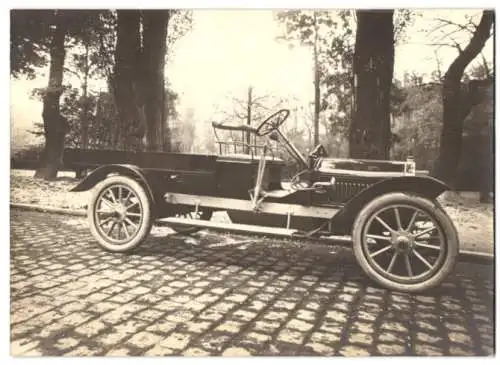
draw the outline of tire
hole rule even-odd
[[[180,226],[173,224],[169,224],[169,228],[171,228],[175,232],[182,235],[189,235],[197,232],[203,229],[202,227],[198,227]],[[212,211],[210,210],[202,210],[198,213],[201,213],[199,217],[197,218],[191,218],[194,219],[207,220],[207,221],[211,219],[212,215]],[[176,217],[183,217],[189,214],[190,216],[192,212],[188,212],[190,213],[176,215]]]
[[[353,250],[356,258],[363,271],[373,280],[387,289],[405,292],[420,292],[428,290],[441,284],[454,268],[459,251],[459,240],[457,231],[452,221],[442,207],[435,201],[431,201],[422,197],[401,193],[389,193],[376,198],[367,204],[359,213],[353,225]],[[429,222],[419,220],[418,216],[427,218]],[[428,241],[424,242],[422,237],[429,237]],[[413,270],[421,268],[421,273]],[[390,219],[391,211],[394,217]],[[382,225],[381,219],[387,225]],[[392,232],[387,229],[392,228]]]
[[[135,180],[129,177],[117,175],[108,178],[99,183],[95,188],[90,199],[87,215],[92,235],[97,241],[100,246],[109,251],[114,252],[125,252],[134,249],[147,238],[151,230],[153,222],[152,205],[151,199],[143,186]],[[119,207],[120,212],[113,209],[111,205]],[[118,225],[118,233],[117,237],[112,236],[116,231]],[[114,198],[109,195],[110,191]],[[120,238],[123,233],[124,238]],[[126,205],[130,208],[125,209]]]

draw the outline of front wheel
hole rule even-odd
[[[406,292],[418,292],[427,290],[437,286],[449,275],[455,265],[459,249],[458,235],[453,223],[441,206],[436,203],[424,198],[401,193],[391,193],[379,197],[367,204],[358,215],[354,223],[353,236],[354,253],[358,262],[366,274],[375,281],[388,289]]]
[[[97,185],[90,199],[88,210],[88,217],[91,233],[102,247],[113,252],[124,252],[133,249],[146,239],[151,230],[153,219],[152,214],[151,201],[144,187],[132,178],[124,176],[114,176],[104,180]]]

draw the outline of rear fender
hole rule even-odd
[[[333,218],[332,223],[335,226],[340,225],[346,230],[345,233],[349,232],[356,217],[363,207],[376,197],[389,193],[399,192],[413,194],[426,198],[430,200],[434,200],[444,192],[451,189],[446,184],[441,181],[429,176],[406,176],[402,177],[398,177],[385,179],[368,187],[357,194],[348,201],[340,212]]]
[[[115,164],[113,165],[108,165],[102,166],[94,170],[87,176],[76,186],[69,191],[76,192],[80,192],[89,190],[110,175],[116,174],[131,177],[143,184],[147,191],[152,203],[155,204],[155,197],[151,185],[142,170],[138,167],[134,165],[122,165]]]

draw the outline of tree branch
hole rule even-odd
[[[433,46],[437,46],[438,48],[438,49],[442,47],[448,47],[452,48],[457,49],[457,47],[454,43],[453,45],[448,43],[429,43],[424,45]],[[461,48],[458,48],[458,51],[461,52]]]
[[[494,12],[489,10],[484,10],[480,22],[475,31],[474,34],[469,43],[465,48],[453,62],[449,68],[445,75],[445,82],[451,82],[456,81],[456,77],[460,78],[468,64],[480,53],[490,36],[490,30],[494,21]]]
[[[462,50],[462,49],[461,45],[452,37],[450,37],[451,41],[453,42],[455,47],[459,52],[460,53],[464,52]]]
[[[77,77],[81,83],[82,79],[78,72],[74,71],[71,69],[67,67],[64,67],[64,72],[66,72],[72,74],[72,75]]]
[[[438,38],[437,36],[436,41],[438,41],[438,42],[443,40],[449,37],[450,37],[455,34],[460,32],[460,29],[456,29],[454,30],[449,32]]]
[[[269,98],[273,95],[270,94],[268,94],[258,97],[255,98],[251,101],[254,102],[255,102]]]
[[[467,24],[469,25],[469,24],[473,26],[474,28],[475,29],[471,29],[465,25],[457,23],[454,22],[446,19],[440,18],[436,18],[434,19],[442,23],[446,26],[447,25],[449,25],[457,27],[462,30],[466,31],[472,35],[473,35],[476,29],[476,26],[469,20]]]

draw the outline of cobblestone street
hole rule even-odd
[[[494,301],[493,266],[459,262],[455,271],[441,287],[421,295],[402,294],[380,289],[363,274],[350,249],[270,240],[244,245],[219,245],[223,240],[220,234],[202,233],[193,237],[165,236],[165,228],[155,228],[146,243],[130,254],[115,254],[104,251],[93,241],[84,218],[11,210],[11,356],[63,355],[234,355],[489,355],[494,353]]]

